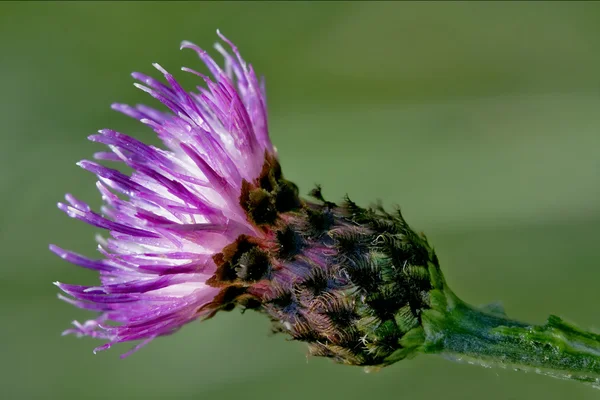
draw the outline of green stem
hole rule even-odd
[[[467,305],[450,292],[439,304],[445,306],[443,311],[438,307],[424,312],[422,317],[425,339],[422,349],[425,353],[443,354],[457,360],[471,362],[486,366],[495,366],[508,367],[518,370],[532,371],[542,374],[564,379],[571,379],[584,382],[600,389],[600,335],[584,331],[563,321],[555,316],[550,316],[546,324],[539,326],[526,324],[509,319],[501,313],[491,313]]]

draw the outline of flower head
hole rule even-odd
[[[341,207],[324,199],[319,187],[312,192],[315,203],[299,198],[297,186],[285,179],[267,130],[264,85],[260,85],[252,68],[244,62],[234,45],[221,35],[235,56],[216,46],[226,61],[224,70],[202,49],[186,41],[181,47],[194,49],[213,75],[213,80],[193,70],[182,68],[202,78],[207,87],[187,93],[161,65],[153,64],[163,75],[167,84],[136,72],[132,76],[143,83],[135,85],[163,103],[171,112],[165,113],[146,107],[115,104],[113,108],[153,128],[168,150],[156,148],[113,130],[103,130],[89,139],[107,145],[113,152],[96,154],[97,159],[124,163],[133,171],[131,176],[87,160],[78,164],[99,177],[97,185],[105,204],[100,216],[70,194],[58,207],[72,217],[110,231],[111,239],[99,239],[99,250],[104,258],[96,261],[51,245],[53,251],[68,261],[100,272],[101,284],[93,287],[56,283],[68,296],[62,298],[81,308],[101,312],[97,318],[76,325],[66,332],[108,339],[108,343],[97,349],[106,349],[115,343],[141,339],[143,345],[155,337],[172,333],[189,321],[213,316],[218,311],[239,307],[256,309],[270,316],[275,330],[289,333],[293,338],[310,343],[311,354],[327,356],[345,364],[380,365],[397,359],[398,341],[409,331],[418,326],[421,310],[427,306],[431,274],[437,271],[437,260],[425,240],[412,232],[401,216],[361,208],[348,199]]]
[[[66,196],[67,203],[58,206],[70,216],[109,231],[111,238],[98,240],[102,258],[96,261],[52,245],[50,249],[69,262],[100,272],[100,284],[92,287],[56,283],[69,297],[61,297],[75,306],[100,313],[96,318],[76,325],[65,333],[102,338],[108,342],[96,349],[107,349],[115,343],[142,340],[134,350],[158,336],[170,334],[189,322],[238,307],[257,310],[271,318],[274,330],[309,344],[310,353],[352,365],[383,366],[420,353],[440,353],[485,365],[516,366],[600,386],[600,335],[583,331],[553,316],[541,327],[508,319],[501,309],[471,307],[458,298],[446,284],[435,253],[424,235],[413,232],[399,212],[389,214],[381,207],[363,209],[348,198],[340,205],[324,199],[319,186],[311,192],[312,202],[298,196],[298,188],[284,177],[274,148],[269,140],[264,86],[230,41],[218,34],[232,49],[233,56],[216,44],[225,61],[224,70],[200,48],[186,41],[181,47],[195,50],[214,78],[184,67],[206,83],[195,92],[186,92],[166,70],[154,63],[168,84],[137,72],[132,75],[144,84],[135,84],[169,108],[167,113],[144,106],[112,105],[114,109],[145,123],[156,132],[167,149],[159,149],[107,128],[89,139],[107,145],[112,152],[96,153],[95,159],[124,164],[132,170],[131,176],[91,161],[81,161],[78,165],[98,176],[97,186],[105,203],[100,215],[71,195]]]

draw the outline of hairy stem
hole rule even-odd
[[[451,293],[445,295],[444,312],[439,307],[423,312],[423,326],[425,333],[424,352],[442,354],[456,360],[471,362],[486,366],[497,366],[535,372],[553,377],[581,381],[600,389],[600,335],[584,331],[554,316],[550,316],[546,324],[536,326],[508,319],[503,313],[493,313],[475,308],[463,302]]]

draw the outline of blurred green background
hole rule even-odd
[[[598,399],[600,392],[582,385],[529,374],[457,364],[434,356],[421,356],[372,374],[306,356],[304,345],[268,335],[269,321],[255,314],[225,313],[208,322],[191,324],[172,337],[159,339],[124,361],[118,358],[127,345],[93,356],[98,341],[59,336],[72,320],[91,316],[58,300],[52,281],[92,284],[97,276],[60,260],[46,249],[50,242],[93,256],[95,229],[65,217],[54,205],[68,191],[99,207],[93,176],[73,164],[101,148],[85,140],[94,130],[109,127],[153,141],[153,131],[109,109],[110,102],[159,104],[133,87],[130,70],[156,74],[150,62],[159,62],[191,89],[194,79],[178,70],[181,65],[200,68],[194,52],[177,50],[183,38],[210,49],[219,27],[267,79],[272,139],[279,150],[286,175],[307,192],[316,183],[322,183],[326,197],[335,200],[347,193],[364,205],[379,198],[387,205],[400,204],[411,225],[426,232],[436,247],[450,285],[464,299],[477,305],[501,299],[510,316],[540,324],[552,312],[588,328],[600,328],[600,252],[600,3],[432,3],[267,3],[167,3],[15,3],[1,2],[0,7],[1,254],[0,297],[0,397],[4,399],[109,399],[157,398],[178,399],[362,399],[366,398],[455,399]]]

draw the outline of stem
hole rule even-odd
[[[487,366],[509,367],[518,370],[532,371],[542,374],[564,379],[572,379],[590,384],[600,389],[600,335],[584,331],[567,323],[555,316],[550,316],[546,324],[538,326],[526,324],[509,319],[501,313],[491,313],[469,306],[451,293],[446,295],[445,310],[435,309],[424,311],[422,318],[425,335],[424,352],[442,354],[459,361],[465,361]]]

